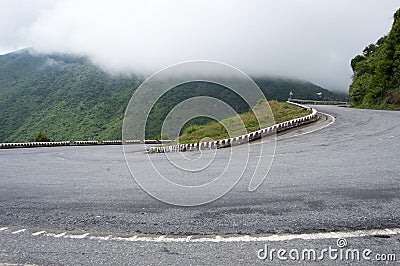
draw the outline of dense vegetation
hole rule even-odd
[[[354,73],[353,82],[350,87],[349,94],[354,106],[363,108],[386,109],[395,109],[400,110],[400,9],[394,14],[394,22],[391,30],[389,34],[380,38],[376,43],[368,45],[363,51],[363,55],[358,55],[352,59],[351,64]]]
[[[125,109],[134,91],[145,78],[135,75],[111,75],[91,63],[87,58],[70,55],[50,55],[36,54],[30,50],[24,50],[0,56],[0,112],[1,116],[0,131],[0,142],[21,142],[34,140],[37,132],[45,132],[47,138],[55,141],[64,140],[91,140],[120,139],[122,122]],[[183,100],[196,95],[206,95],[224,99],[240,113],[248,111],[249,107],[240,98],[221,86],[200,82],[193,82],[175,88],[163,96],[153,108],[147,128],[147,138],[155,138],[160,132],[161,122],[172,107]],[[257,77],[256,81],[268,98],[283,101],[287,99],[290,91],[294,92],[294,97],[308,99],[321,99],[316,93],[322,92],[322,99],[339,99],[343,98],[309,82],[265,77]],[[210,121],[201,119],[193,122],[203,124]]]
[[[50,142],[51,140],[47,137],[45,132],[42,132],[41,131],[37,132],[37,133],[34,140],[36,142]]]
[[[219,140],[239,136],[243,134],[253,132],[272,125],[275,123],[279,123],[311,114],[311,110],[305,110],[302,108],[286,103],[282,103],[275,101],[269,101],[269,105],[273,114],[273,119],[266,117],[256,117],[255,113],[260,114],[269,114],[269,112],[257,112],[257,109],[263,109],[265,102],[261,101],[251,110],[242,114],[237,117],[232,117],[222,120],[221,123],[214,121],[202,126],[198,125],[193,125],[186,128],[179,139],[179,143],[196,143],[206,138],[210,138],[214,140]],[[240,125],[237,120],[243,121],[246,131],[239,134],[228,134],[227,128],[229,128],[231,132],[240,132]],[[266,124],[262,122],[266,120]],[[259,126],[261,122],[263,126]],[[223,124],[227,127],[225,128],[222,124]]]
[[[129,100],[134,90],[140,83],[140,79],[136,77],[114,77],[109,75],[93,65],[84,58],[78,57],[57,55],[53,56],[33,55],[26,51],[15,53],[0,57],[0,111],[1,115],[0,134],[0,142],[6,141],[10,142],[19,141],[34,140],[36,132],[41,131],[46,132],[48,137],[53,140],[74,140],[81,139],[85,140],[98,139],[120,139],[123,114]]]

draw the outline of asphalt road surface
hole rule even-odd
[[[164,203],[147,194],[130,175],[121,146],[63,147],[0,150],[0,263],[33,264],[150,264],[267,264],[272,262],[257,258],[257,252],[268,244],[270,248],[301,249],[308,246],[320,249],[337,246],[337,238],[346,238],[349,248],[371,249],[378,254],[396,254],[397,264],[400,259],[400,141],[400,116],[398,112],[349,109],[335,106],[316,106],[318,110],[332,115],[335,119],[328,116],[326,120],[278,136],[274,160],[267,178],[254,193],[247,190],[252,173],[246,171],[236,187],[215,202],[195,207],[178,207]],[[141,171],[141,162],[147,155],[140,151],[129,153],[129,159],[138,161],[135,167]],[[214,161],[217,165],[225,160],[231,149],[220,149]],[[348,261],[325,259],[324,264],[342,264]],[[167,162],[164,154],[154,156],[157,162]],[[273,263],[290,264],[294,262],[275,259]],[[357,261],[361,266],[371,261]],[[239,152],[244,146],[233,147]],[[253,148],[261,144],[253,143]]]

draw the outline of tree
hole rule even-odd
[[[370,56],[372,54],[376,51],[377,47],[375,44],[371,44],[367,46],[363,51],[363,55],[366,56]]]
[[[388,35],[381,37],[376,44],[370,44],[363,50],[362,55],[358,55],[351,60],[351,66],[354,73],[353,80],[349,90],[349,95],[352,100],[354,106],[365,108],[393,109],[400,110],[399,100],[400,90],[400,8],[394,16],[395,19],[391,30]]]
[[[351,60],[351,66],[354,73],[357,73],[358,72],[357,67],[358,66],[360,62],[364,61],[366,58],[365,56],[361,55],[357,55],[356,57]]]
[[[50,142],[51,140],[47,137],[45,132],[40,131],[38,132],[37,133],[35,138],[35,142]]]

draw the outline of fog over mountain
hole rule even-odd
[[[260,0],[184,1],[128,1],[120,0],[112,1],[42,0],[10,1],[0,0],[0,54],[26,47],[33,47],[36,51],[44,53],[70,53],[88,56],[93,62],[112,72],[139,72],[148,74],[172,64],[190,60],[212,60],[230,64],[252,75],[276,75],[305,79],[332,90],[347,91],[351,80],[350,60],[368,44],[374,42],[381,36],[389,31],[394,13],[399,6],[398,1],[386,0],[279,0],[264,1]]]

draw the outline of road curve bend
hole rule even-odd
[[[146,194],[132,179],[126,166],[121,146],[77,147],[61,147],[26,149],[0,150],[0,226],[18,226],[56,232],[60,230],[98,232],[105,234],[131,233],[196,235],[213,234],[242,234],[295,233],[367,229],[398,228],[400,219],[400,152],[400,121],[398,112],[351,109],[333,106],[317,106],[319,111],[330,114],[335,118],[335,122],[321,129],[306,127],[278,136],[275,159],[267,178],[256,192],[248,192],[247,187],[250,177],[245,175],[235,188],[217,201],[199,207],[185,208],[164,204]],[[145,155],[137,151],[137,168]]]

